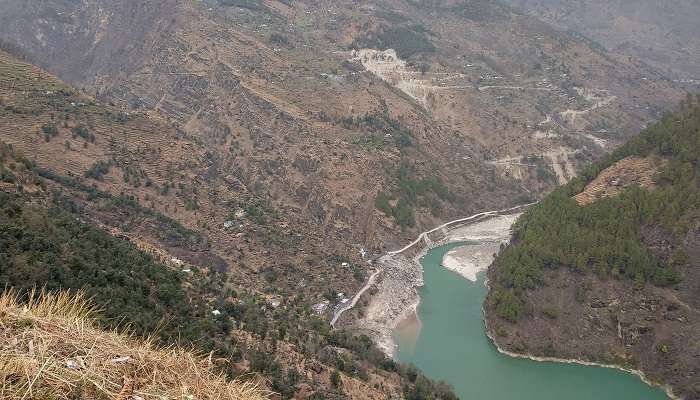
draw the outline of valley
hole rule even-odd
[[[184,344],[223,359],[214,369],[232,378],[247,376],[275,399],[455,399],[451,386],[402,362],[394,337],[398,325],[417,318],[426,278],[419,260],[447,243],[466,242],[471,246],[452,249],[445,258],[446,273],[474,282],[486,273],[500,285],[486,297],[486,317],[493,337],[505,352],[624,365],[647,373],[649,364],[626,345],[647,338],[636,318],[658,318],[658,301],[620,326],[634,338],[621,347],[587,338],[566,349],[560,345],[568,335],[553,328],[560,319],[534,317],[540,305],[569,294],[536,290],[535,281],[568,288],[579,277],[537,274],[555,251],[539,256],[536,269],[528,252],[525,273],[508,263],[508,279],[500,280],[502,258],[519,245],[523,224],[566,187],[579,189],[566,197],[583,209],[640,190],[655,191],[677,175],[663,175],[673,164],[663,154],[617,159],[619,150],[634,145],[640,132],[693,103],[695,27],[682,13],[693,14],[693,2],[682,2],[677,10],[645,3],[638,14],[629,15],[627,2],[618,0],[603,8],[626,17],[611,21],[569,2],[458,0],[376,0],[343,2],[328,0],[183,0],[117,1],[0,0],[0,191],[7,220],[0,235],[0,282],[25,294],[32,285],[49,287],[54,291],[112,293],[128,306],[122,317],[143,336],[165,323],[158,343],[168,345],[182,328]],[[628,281],[590,281],[610,312],[616,293],[634,303],[642,275]],[[571,318],[596,314],[580,332],[610,334],[604,311],[585,306],[573,307]],[[694,395],[693,377],[673,372],[657,374],[653,368],[649,378]],[[640,231],[666,261],[671,239],[652,225]],[[113,329],[120,314],[107,297],[95,297],[108,315],[97,318],[98,328]],[[644,271],[643,278],[693,288],[673,274]],[[592,258],[569,261],[580,270],[601,269],[602,261]],[[590,165],[612,159],[619,162],[593,177]],[[654,12],[677,22],[679,28],[668,33]],[[583,344],[594,342],[596,354],[579,354]],[[679,360],[654,361],[677,372]],[[676,139],[667,139],[662,149],[679,148]],[[114,262],[134,258],[132,269]],[[668,300],[672,292],[648,290]],[[613,276],[631,274],[625,264]],[[162,278],[169,296],[157,291]],[[512,225],[516,240],[506,247]],[[134,300],[125,295],[127,286],[136,292]],[[553,343],[538,342],[533,331]]]

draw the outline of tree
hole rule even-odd
[[[331,383],[334,388],[338,388],[341,386],[342,382],[340,374],[337,370],[335,370],[331,373],[330,377]]]

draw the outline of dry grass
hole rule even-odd
[[[654,190],[654,177],[665,162],[664,160],[652,157],[641,158],[639,157],[628,157],[621,160],[604,170],[592,181],[587,185],[583,192],[582,192],[573,197],[579,205],[584,206],[593,203],[599,199],[609,197],[615,197],[625,188],[632,185],[638,185],[643,188],[650,190]]]
[[[254,400],[267,398],[267,394],[254,384],[241,381],[229,381],[212,371],[212,356],[204,357],[178,347],[157,348],[149,341],[140,340],[117,333],[98,329],[92,317],[94,310],[81,295],[33,293],[28,302],[19,302],[15,293],[8,291],[0,296],[0,398],[11,400],[46,399],[66,400],[91,399],[127,400],[154,399],[185,399]]]

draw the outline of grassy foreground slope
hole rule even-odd
[[[0,314],[3,318],[0,333],[0,397],[7,400],[30,399],[50,399],[54,400],[85,399],[189,398],[231,400],[256,400],[268,398],[267,394],[250,383],[231,381],[213,371],[213,360],[178,347],[158,348],[150,342],[99,329],[93,317],[94,310],[81,295],[74,296],[64,292],[57,294],[33,294],[28,302],[18,302],[15,292],[9,291],[0,296]]]

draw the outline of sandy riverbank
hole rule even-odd
[[[422,241],[416,241],[400,251],[389,253],[377,261],[378,268],[383,271],[381,280],[376,284],[377,292],[372,297],[362,319],[354,322],[353,326],[370,333],[377,346],[390,356],[394,356],[396,347],[394,335],[404,321],[418,321],[416,310],[420,301],[419,290],[423,285],[423,273],[420,260],[430,249],[451,243],[462,242],[472,243],[467,250],[454,254],[448,263],[450,267],[469,279],[490,264],[501,243],[509,241],[510,235],[510,228],[520,214],[506,214],[515,210],[504,210],[505,215],[500,215],[497,211],[478,214],[474,218],[470,217],[460,220],[453,224],[446,224],[421,235]],[[420,324],[410,324],[412,330],[420,329]]]
[[[507,244],[510,238],[511,228],[520,214],[513,214],[493,217],[470,225],[461,227],[449,232],[447,239],[447,243],[463,242],[467,245],[450,250],[443,258],[442,265],[446,268],[458,273],[470,281],[475,282],[479,273],[486,270],[493,261],[495,255],[499,251],[501,244]]]
[[[442,266],[461,275],[472,282],[476,282],[478,274],[488,268],[493,259],[493,254],[498,252],[501,243],[488,243],[467,245],[453,249],[446,253],[442,261]]]

